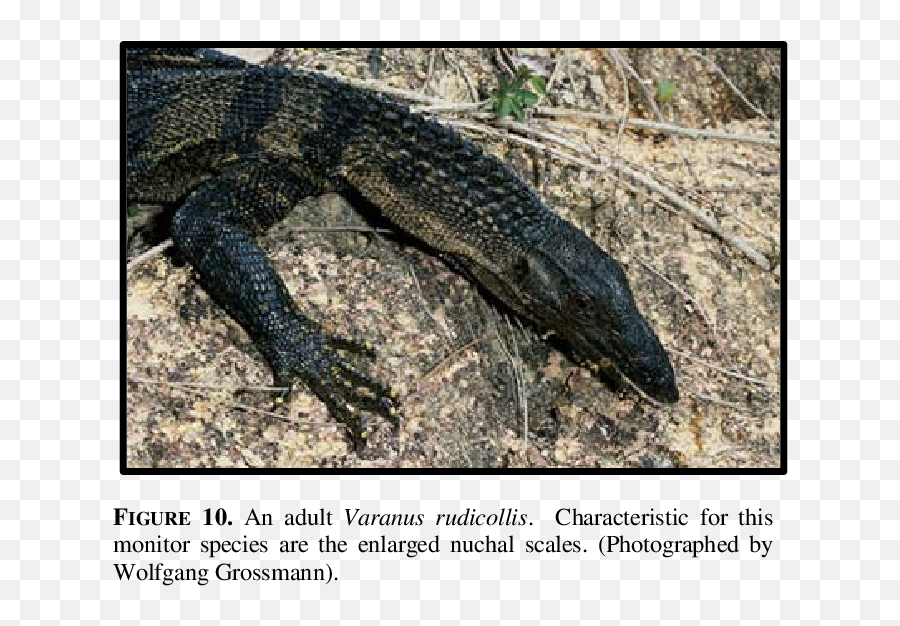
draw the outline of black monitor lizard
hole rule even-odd
[[[127,50],[126,185],[127,203],[178,204],[170,227],[177,248],[196,271],[205,289],[248,333],[274,371],[275,385],[288,389],[299,378],[348,429],[357,447],[365,436],[359,409],[378,413],[397,423],[396,392],[362,372],[352,353],[371,353],[371,348],[327,333],[301,312],[254,237],[272,227],[307,196],[329,192],[362,194],[396,227],[436,249],[498,299],[540,329],[554,330],[584,359],[606,358],[643,393],[668,404],[679,399],[674,373],[665,349],[638,309],[622,267],[578,229],[549,210],[532,189],[506,165],[454,131],[372,91],[314,73],[253,65],[213,50],[193,48],[136,48]]]

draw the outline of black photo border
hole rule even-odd
[[[126,218],[126,83],[125,48],[150,45],[161,47],[248,47],[249,42],[255,47],[281,47],[302,42],[166,41],[120,41],[120,177],[121,223],[120,296],[121,316],[120,375],[121,394],[119,451],[120,457],[120,474],[125,475],[337,475],[355,474],[361,476],[396,475],[548,475],[573,476],[649,474],[662,475],[787,475],[788,463],[786,358],[787,350],[787,242],[787,216],[785,208],[787,189],[787,99],[788,73],[786,41],[671,41],[661,42],[615,41],[582,41],[565,43],[599,47],[610,44],[620,47],[680,48],[685,47],[779,48],[781,55],[780,189],[781,207],[780,242],[781,249],[780,294],[780,466],[775,468],[557,468],[313,468],[135,468],[127,466],[127,433],[126,420],[127,398],[126,345],[127,323]],[[434,42],[391,42],[353,41],[363,47],[370,46],[401,45],[405,47],[425,47],[450,44],[462,47],[545,47],[556,42],[519,41],[511,42],[485,41]],[[347,41],[315,41],[316,45],[346,47]]]

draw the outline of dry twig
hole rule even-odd
[[[768,121],[772,120],[760,109],[749,100],[743,93],[730,79],[714,60],[711,59],[694,48],[690,52],[699,58],[709,63],[742,101],[762,118]]]
[[[669,285],[674,291],[693,304],[700,315],[712,332],[713,340],[717,342],[717,330],[715,325],[701,303],[696,298],[673,282],[662,273],[638,255],[632,251],[631,254],[643,267]],[[625,241],[622,241],[623,246]]]
[[[741,411],[745,411],[748,407],[727,401],[699,392],[692,392],[692,395],[697,398],[714,404]]]
[[[447,123],[452,126],[476,131],[492,135],[511,140],[537,150],[549,152],[564,160],[581,166],[592,171],[605,172],[607,167],[598,165],[557,149],[526,138],[511,134],[490,126],[474,122],[468,122],[460,120],[448,120]]]
[[[436,49],[432,48],[429,53],[428,69],[426,77],[420,89],[423,93],[426,91],[431,80],[434,72],[434,64],[436,53]]]
[[[769,382],[761,379],[755,378],[730,370],[721,367],[708,361],[670,347],[669,351],[682,357],[691,360],[728,376],[742,380],[763,387],[770,387]]]
[[[734,247],[760,267],[767,271],[772,269],[772,263],[748,241],[723,227],[709,211],[703,211],[677,194],[667,189],[652,179],[623,164],[617,164],[617,169],[641,183],[653,191],[663,196],[671,203],[684,211],[694,222],[720,237],[724,241]]]
[[[431,369],[420,377],[414,387],[418,387],[418,384],[427,379],[433,376],[442,369],[455,358],[481,342],[486,341],[486,338],[480,337],[472,340],[451,353]],[[414,388],[410,390],[409,395],[411,395],[416,392]]]
[[[495,329],[499,346],[510,363],[513,374],[517,408],[523,419],[524,429],[523,441],[527,449],[528,443],[528,413],[527,392],[524,380],[524,370],[517,343],[512,326],[507,315],[504,313],[503,315],[509,334],[512,351],[510,351],[500,334],[499,329],[495,324]]]
[[[507,71],[513,78],[516,74],[516,66],[508,51],[504,48],[496,48],[501,67]]]
[[[157,245],[134,257],[127,262],[126,267],[126,272],[128,272],[141,263],[155,257],[159,256],[165,250],[175,244],[173,240],[170,238]]]

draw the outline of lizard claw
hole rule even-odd
[[[398,393],[362,371],[353,361],[340,353],[340,351],[368,357],[374,357],[374,349],[370,343],[332,335],[318,334],[314,336],[308,336],[306,341],[286,355],[282,354],[273,365],[275,376],[275,386],[288,388],[275,399],[276,407],[286,404],[290,396],[293,380],[300,378],[318,398],[324,402],[330,414],[345,425],[356,451],[360,451],[365,447],[367,435],[360,411],[379,415],[391,423],[395,431],[399,426],[399,415],[396,404]]]

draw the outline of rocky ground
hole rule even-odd
[[[308,232],[309,226],[367,226],[364,217],[337,195],[310,199],[262,241],[301,307],[331,332],[367,336],[378,348],[371,372],[400,391],[401,426],[398,432],[374,417],[367,448],[354,453],[341,427],[314,396],[299,390],[286,410],[274,415],[269,393],[241,388],[271,385],[271,373],[245,333],[208,298],[186,267],[164,254],[140,263],[127,274],[127,464],[132,467],[507,467],[511,468],[648,467],[774,467],[780,463],[781,303],[780,57],[777,50],[682,50],[510,49],[508,60],[550,78],[547,98],[539,106],[627,117],[776,140],[764,143],[671,135],[661,130],[556,113],[532,115],[516,128],[496,124],[474,109],[450,110],[444,104],[482,102],[497,84],[504,62],[495,49],[384,49],[375,64],[370,49],[253,49],[254,60],[316,70],[405,92],[413,105],[435,107],[429,113],[458,126],[532,182],[552,209],[578,225],[625,266],[639,306],[671,353],[683,399],[675,406],[656,406],[605,374],[577,366],[565,353],[505,312],[433,256],[394,236],[363,232]],[[703,213],[698,219],[641,180],[650,180]],[[146,246],[140,224],[131,220],[134,250]],[[755,261],[721,233],[739,238],[761,257]],[[715,219],[719,235],[697,224]]]

